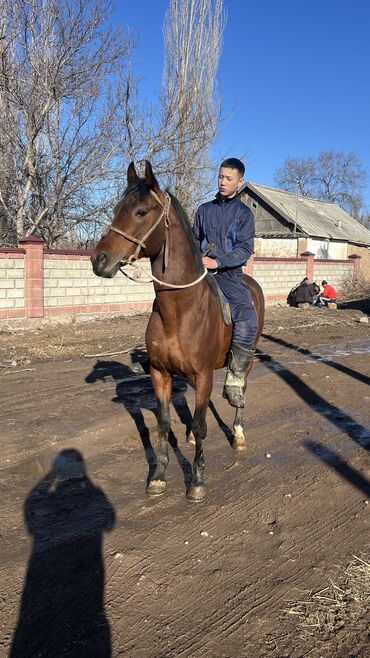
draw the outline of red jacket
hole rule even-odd
[[[324,286],[323,291],[321,294],[322,296],[327,298],[330,299],[336,299],[336,292],[334,288],[328,284],[327,284],[325,285]]]

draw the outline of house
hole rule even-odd
[[[253,211],[256,226],[255,255],[263,257],[298,257],[304,252],[312,252],[316,259],[346,260],[350,255],[356,254],[361,257],[361,271],[370,275],[370,231],[335,204],[305,197],[278,189],[246,182],[239,191],[241,199]]]

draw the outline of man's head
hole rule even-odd
[[[327,281],[325,280],[322,281],[322,286],[327,285]]]
[[[239,187],[242,183],[245,170],[243,163],[238,158],[230,158],[223,161],[220,166],[218,181],[218,188],[222,197],[227,198],[231,198],[235,196]]]

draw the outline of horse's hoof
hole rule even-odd
[[[232,443],[232,447],[234,451],[241,452],[245,450],[246,449],[246,445],[245,440],[240,438],[241,437],[235,437]]]
[[[162,480],[151,480],[148,484],[147,486],[146,493],[151,496],[157,496],[161,495],[165,492],[166,488],[166,482]]]
[[[242,426],[238,425],[234,426],[234,439],[232,443],[232,448],[236,451],[244,451],[246,448],[245,438]]]
[[[194,446],[196,445],[196,441],[194,436],[192,431],[191,431],[186,440],[188,445],[190,446]]]
[[[206,488],[202,485],[191,485],[188,490],[186,495],[187,499],[191,502],[202,502],[206,497]]]

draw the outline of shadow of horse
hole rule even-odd
[[[147,482],[149,482],[156,468],[156,454],[151,443],[149,430],[145,422],[143,410],[148,410],[157,418],[157,403],[149,373],[149,363],[146,352],[136,347],[131,354],[131,365],[126,365],[117,361],[98,360],[95,364],[93,369],[85,379],[86,383],[94,383],[99,380],[104,381],[111,378],[116,384],[116,396],[111,400],[115,403],[122,404],[134,421],[138,432],[140,436],[148,465],[148,473]],[[189,382],[183,377],[174,377],[172,402],[175,410],[181,422],[186,427],[186,436],[191,430],[192,416],[185,395]],[[169,434],[169,443],[183,472],[185,487],[189,486],[192,476],[192,469],[191,464],[179,448],[178,441],[172,430]]]
[[[87,475],[82,455],[76,449],[67,449],[58,454],[53,463],[51,470],[36,484],[27,497],[24,508],[25,522],[33,541],[22,597],[17,625],[8,658],[50,658],[54,656],[111,658],[111,641],[109,625],[104,608],[104,591],[105,579],[102,546],[103,534],[112,530],[115,520],[114,508],[102,490],[93,484]]]

